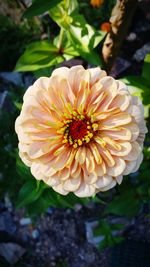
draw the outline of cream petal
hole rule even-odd
[[[75,160],[81,165],[84,164],[86,157],[86,149],[83,145],[81,148],[80,146],[77,150],[77,152],[75,156]]]
[[[95,163],[94,158],[90,150],[87,148],[86,153],[86,168],[88,172],[94,172],[95,168]]]
[[[45,176],[49,177],[50,176],[54,176],[52,175],[56,174],[57,170],[52,167],[50,162],[48,165],[48,163],[43,166],[43,171],[45,175]]]
[[[106,136],[111,138],[115,140],[122,140],[126,141],[131,140],[132,134],[131,136],[131,131],[125,128],[121,127],[119,128],[121,129],[117,129],[120,127],[117,127],[116,131],[114,127],[114,129],[102,130],[101,131],[101,136]]]
[[[133,170],[132,169],[132,173],[137,171],[139,168],[143,160],[143,155],[141,152],[136,161],[136,164]]]
[[[102,190],[102,192],[112,189],[115,185],[116,187],[116,180],[112,179],[114,180],[107,186],[100,189],[101,192]]]
[[[61,182],[58,176],[58,174],[54,175],[50,177],[49,176],[47,180],[45,180],[46,184],[48,184],[48,185],[53,187],[54,186],[58,186]]]
[[[59,184],[56,186],[52,186],[55,191],[63,195],[67,195],[68,193],[69,192],[65,190],[62,183],[60,184]]]
[[[29,148],[29,144],[26,144],[19,142],[18,147],[20,152],[21,151],[22,153],[26,153],[29,154],[27,153]],[[29,155],[28,154],[28,156],[29,156]]]
[[[52,167],[58,171],[64,168],[65,166],[66,168],[67,162],[71,153],[71,150],[69,149],[63,149],[63,151],[58,155],[56,157],[52,164]]]
[[[115,164],[113,168],[107,168],[107,173],[109,176],[116,177],[122,174],[126,167],[126,164],[124,160],[120,158],[115,157]]]
[[[129,94],[129,91],[127,85],[121,81],[117,80],[116,81],[118,89],[118,93],[124,95],[122,94],[127,94],[125,95]]]
[[[78,110],[81,110],[82,107],[82,111],[83,111],[86,101],[90,93],[89,86],[89,80],[90,78],[88,70],[85,70],[83,75],[82,76],[82,80],[80,82],[78,92],[76,94],[75,108]]]
[[[96,172],[92,172],[92,173],[87,172],[86,168],[84,168],[83,171],[84,177],[84,181],[88,184],[94,184],[97,180],[97,176]]]
[[[125,125],[131,122],[131,120],[132,120],[130,115],[124,112],[120,113],[119,113],[115,115],[114,115],[102,122],[102,126],[105,126],[109,128],[120,126]]]
[[[119,107],[121,111],[125,111],[128,107],[130,103],[130,99],[128,95],[124,95],[118,94],[113,100],[110,105],[109,108],[118,107]]]
[[[122,183],[123,177],[122,175],[115,177],[116,180],[119,185]]]
[[[136,142],[131,143],[132,147],[132,148],[129,154],[125,156],[124,157],[125,160],[130,161],[135,161],[140,153],[141,153],[141,149],[142,150],[139,144],[135,141]]]
[[[101,164],[102,163],[102,159],[98,149],[96,145],[97,144],[91,143],[90,149],[92,153],[97,164]]]
[[[99,176],[104,176],[106,173],[106,166],[104,162],[103,161],[100,165],[96,164],[95,167],[95,171],[98,177]]]
[[[100,106],[98,110],[99,111],[103,111],[107,110],[109,106],[113,100],[114,98],[117,94],[117,86],[116,82],[112,77],[108,76],[105,77],[100,80],[100,81],[103,87],[103,91],[104,89],[105,91],[107,95],[107,96],[104,100],[102,104]]]
[[[105,148],[100,146],[101,145],[96,146],[98,147],[99,152],[105,163],[108,167],[113,167],[115,164],[115,162],[112,156],[109,151]]]
[[[72,173],[72,177],[75,178],[79,177],[79,176],[81,172],[81,167],[79,166],[76,170],[76,171]]]
[[[24,164],[28,166],[29,167],[31,167],[32,163],[32,160],[28,157],[27,153],[19,151],[19,155]]]
[[[70,69],[66,67],[61,67],[56,69],[52,72],[51,76],[62,76],[64,78],[68,78],[69,72]]]
[[[105,76],[106,76],[106,72],[102,70],[98,67],[94,68],[92,68],[88,70],[90,74],[90,84],[91,86],[99,80]]]
[[[41,171],[42,167],[41,168],[41,163],[37,162],[33,162],[31,166],[31,172],[34,177],[38,180],[42,180],[43,175],[42,175]]]
[[[134,169],[136,165],[136,160],[134,161],[126,161],[126,167],[123,173],[121,174],[126,175],[127,175],[133,172]]]
[[[129,128],[129,130],[131,133],[132,134],[131,141],[134,141],[138,138],[139,134],[139,128],[137,124],[133,122],[130,123],[125,126],[128,130]]]
[[[121,146],[121,150],[120,151],[110,148],[109,150],[111,154],[111,155],[122,156],[120,157],[128,155],[130,152],[132,148],[131,143],[127,142],[119,142],[120,146]]]
[[[76,191],[79,187],[81,182],[81,178],[79,177],[75,178],[70,178],[65,181],[63,185],[63,186],[66,191],[71,191],[72,192]]]
[[[80,66],[75,66],[71,68],[70,68],[68,76],[68,80],[71,88],[72,88],[72,90],[76,97],[78,91],[80,87],[80,82],[82,79],[82,75],[84,75],[85,69],[84,70],[83,66],[78,65]]]
[[[134,118],[137,123],[141,123],[139,122],[143,121],[144,114],[142,113],[140,107],[135,105],[130,105],[128,109],[125,111],[128,112],[133,118],[134,116]]]
[[[70,176],[70,169],[69,168],[65,168],[61,170],[59,174],[60,179],[64,181],[65,180],[69,178]]]
[[[40,157],[49,152],[50,150],[51,143],[50,142],[46,142],[41,141],[37,142],[33,142],[32,145],[31,143],[28,150],[28,154],[31,159],[35,159]]]
[[[104,175],[106,176],[98,177],[97,183],[96,181],[95,185],[97,189],[99,189],[103,188],[109,185],[109,183],[110,185],[113,179],[111,176]]]
[[[85,182],[81,182],[81,184],[79,188],[74,192],[76,196],[81,197],[90,197],[94,195],[95,193],[95,189],[93,185],[86,184]]]

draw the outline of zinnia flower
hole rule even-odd
[[[135,96],[131,96],[125,84],[106,75],[106,73],[98,67],[86,70],[81,66],[76,66],[71,68],[62,67],[54,70],[50,78],[44,77],[39,78],[33,85],[29,87],[24,96],[24,101],[20,115],[16,121],[16,130],[19,140],[19,153],[22,160],[27,166],[31,167],[31,172],[36,179],[42,180],[56,191],[64,195],[73,192],[80,197],[84,197],[91,196],[97,192],[107,190],[122,182],[123,176],[136,171],[138,169],[143,157],[142,155],[143,141],[147,130],[145,124],[143,117],[143,107],[139,99]]]
[[[104,2],[104,0],[91,0],[90,3],[93,7],[97,7],[101,6]]]

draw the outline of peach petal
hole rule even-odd
[[[116,115],[115,115],[108,119],[106,119],[103,123],[102,121],[102,125],[103,125],[109,128],[120,126],[125,125],[131,122],[131,120],[132,120],[130,115],[127,113],[120,113]]]
[[[119,94],[125,95],[123,94],[128,95],[129,95],[129,91],[127,85],[126,85],[121,81],[118,80],[116,81]]]
[[[53,186],[53,188],[54,190],[59,193],[63,195],[67,195],[68,193],[69,192],[65,190],[63,186],[63,184],[59,184],[55,186]]]
[[[106,72],[102,70],[98,67],[96,68],[92,68],[88,70],[90,74],[90,84],[91,86],[105,76],[106,76]]]
[[[64,169],[62,168],[66,167],[66,165],[71,153],[71,150],[67,149],[63,149],[62,153],[61,153],[58,155],[56,157],[52,164],[52,167],[58,171],[59,170]]]
[[[41,163],[37,162],[33,162],[31,166],[31,172],[34,177],[36,177],[37,180],[42,180],[43,176],[41,172]]]
[[[131,141],[135,141],[138,137],[139,133],[139,128],[137,124],[133,122],[130,123],[125,126],[127,130],[128,129],[131,133],[132,134]]]
[[[31,167],[32,163],[32,161],[28,156],[28,154],[23,152],[19,151],[19,155],[21,159],[26,166]]]
[[[99,152],[105,163],[108,167],[113,167],[115,164],[115,162],[109,151],[105,148],[103,148],[99,146],[98,147]]]
[[[59,178],[58,179],[58,174],[57,174],[55,175],[54,175],[50,177],[46,180],[45,179],[46,184],[53,187],[54,186],[58,186],[61,182]]]
[[[92,143],[90,147],[90,149],[92,153],[97,164],[101,164],[102,163],[102,159],[98,149],[96,145],[93,143]]]
[[[61,179],[62,180],[64,181],[65,180],[69,178],[70,176],[70,169],[68,168],[64,168],[64,169],[60,171],[59,176]]]
[[[81,182],[81,184],[79,188],[74,192],[76,196],[81,197],[90,197],[94,195],[95,191],[95,189],[93,185],[86,184],[85,182]]]
[[[84,146],[83,147],[79,147],[77,150],[77,152],[75,156],[75,160],[81,165],[84,164],[86,157],[86,150]]]
[[[97,180],[97,174],[95,172],[89,173],[86,171],[86,169],[83,170],[84,176],[84,181],[88,184],[94,184]]]
[[[136,160],[134,161],[126,161],[126,167],[122,174],[123,175],[127,175],[133,172],[134,169],[136,165]]]
[[[107,173],[109,176],[116,177],[122,174],[126,167],[126,164],[124,160],[120,158],[114,157],[115,161],[115,164],[113,168],[107,168]]]
[[[81,167],[79,165],[77,169],[75,169],[77,170],[72,173],[72,177],[75,178],[79,177],[79,176],[81,172]]]
[[[122,127],[121,126],[119,130],[118,128],[120,127],[117,127],[117,129],[113,128],[115,129],[101,130],[101,136],[107,136],[115,140],[120,140],[127,141],[131,140],[132,134],[131,136],[131,131],[126,128]]]
[[[107,94],[107,97],[106,98],[100,106],[99,109],[99,111],[103,111],[107,110],[107,109],[116,95],[117,95],[117,85],[115,80],[111,77],[105,76],[107,77],[102,78],[100,81],[103,86],[103,90],[105,90]]]
[[[115,177],[116,180],[119,185],[122,183],[123,177],[122,175]]]
[[[136,164],[133,170],[132,169],[132,173],[137,171],[139,168],[139,167],[143,160],[143,155],[141,152],[137,159]]]
[[[52,72],[51,76],[62,76],[64,78],[68,78],[69,72],[69,68],[65,67],[61,67],[56,69]]]
[[[85,164],[86,162],[86,167],[89,173],[94,172],[95,168],[95,163],[94,158],[90,150],[87,148],[86,156],[86,160]]]
[[[119,107],[121,111],[125,111],[128,107],[130,103],[129,97],[128,95],[124,95],[118,94],[113,100],[110,105],[109,108],[115,107]]]
[[[112,189],[115,185],[116,187],[116,180],[112,179],[114,180],[107,186],[100,189],[101,192],[102,190],[102,192]]]
[[[129,154],[125,156],[124,157],[125,160],[129,161],[133,161],[137,160],[137,158],[139,154],[140,152],[141,154],[141,148],[139,144],[135,141],[136,142],[130,143],[132,144],[132,148]]]
[[[128,155],[130,152],[132,148],[131,143],[127,142],[119,142],[120,146],[121,146],[121,150],[120,151],[112,149],[109,149],[109,150],[111,154],[111,155],[122,156],[120,157]]]
[[[79,187],[81,182],[81,178],[79,177],[75,178],[70,178],[65,181],[63,187],[64,185],[64,189],[67,191],[71,191],[72,192],[76,191]]]
[[[84,75],[84,71],[85,71],[83,67],[81,66],[76,66],[72,67],[69,71],[68,80],[72,89],[72,90],[75,95],[76,96],[80,86],[80,82],[82,79],[82,75]]]
[[[100,189],[105,187],[109,185],[110,183],[111,185],[112,180],[113,180],[111,176],[110,176],[104,175],[106,176],[98,177],[98,179],[95,185],[97,189]]]
[[[140,107],[139,107],[135,105],[130,105],[128,109],[125,111],[127,112],[132,116],[134,117],[137,123],[141,123],[139,122],[143,121],[143,115],[141,111]]]
[[[106,174],[106,166],[104,162],[103,162],[99,165],[95,165],[95,171],[97,174],[97,176],[102,176]]]

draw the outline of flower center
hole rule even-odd
[[[72,138],[73,140],[80,139],[84,138],[87,133],[88,129],[87,130],[87,125],[86,121],[80,120],[74,120],[70,123],[69,128],[69,134]]]
[[[75,111],[74,110],[70,116],[66,115],[68,114],[64,115],[65,119],[63,121],[63,126],[56,132],[59,134],[63,135],[63,140],[62,142],[67,144],[67,143],[75,148],[76,148],[79,146],[81,146],[90,142],[94,135],[94,132],[98,130],[98,124],[96,123],[92,123],[89,118],[85,117],[87,116],[82,115]]]

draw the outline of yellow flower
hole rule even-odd
[[[100,7],[104,2],[104,0],[91,0],[90,3],[93,7]]]
[[[73,192],[80,197],[84,197],[91,196],[97,192],[101,191],[105,191],[121,183],[123,176],[136,171],[139,167],[142,160],[142,150],[144,137],[147,130],[145,124],[143,117],[143,107],[139,99],[135,96],[131,96],[126,85],[106,75],[105,71],[99,68],[95,68],[86,70],[81,66],[76,66],[71,68],[62,67],[54,70],[50,78],[44,77],[37,80],[33,85],[29,87],[24,96],[24,101],[20,115],[17,119],[15,126],[19,141],[19,153],[22,160],[27,166],[31,167],[31,172],[36,179],[42,180],[56,191],[64,195]]]

